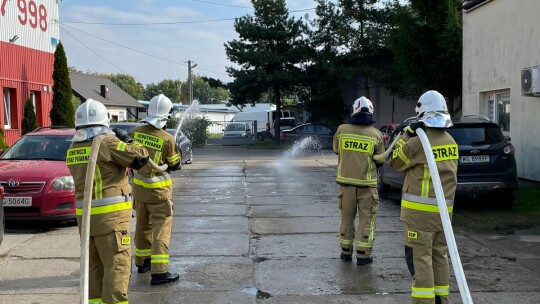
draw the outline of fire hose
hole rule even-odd
[[[95,168],[101,142],[105,136],[103,135],[99,135],[93,138],[87,168],[85,179],[85,187],[83,197],[81,239],[80,280],[80,300],[81,304],[87,304],[89,295],[89,247],[90,225],[91,206]],[[148,164],[154,169],[158,171],[164,171],[168,168],[168,164],[161,165],[157,165],[150,158]]]

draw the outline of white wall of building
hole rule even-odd
[[[0,1],[0,26],[2,29],[0,32],[0,41],[6,42],[33,49],[50,53],[54,53],[59,39],[59,24],[55,20],[59,20],[58,5],[57,1],[14,1]]]
[[[510,118],[509,131],[505,133],[511,137],[511,142],[515,146],[519,177],[540,181],[540,143],[538,133],[540,129],[540,97],[521,96],[521,72],[523,68],[540,65],[540,0],[492,0],[477,8],[463,13],[463,114],[478,114],[486,116],[501,124],[497,114],[498,108],[489,105],[497,105],[497,97],[509,94],[510,103],[504,108],[510,110]]]
[[[112,121],[116,120],[117,121],[125,121],[127,118],[126,108],[114,107],[107,107],[107,111],[111,120]]]

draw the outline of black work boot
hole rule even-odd
[[[357,258],[357,265],[361,265],[360,266],[369,264],[373,262],[373,258],[371,257],[367,257],[369,258]]]
[[[352,261],[352,248],[346,249],[348,248],[342,248],[341,247],[342,251],[340,255],[340,259],[344,260],[345,261]]]
[[[151,277],[151,285],[159,285],[177,281],[179,278],[179,274],[173,274],[169,272],[165,272],[167,273],[157,274],[152,274]]]
[[[341,260],[348,261],[352,261],[352,254],[349,254],[341,253],[340,258]]]
[[[145,273],[151,270],[151,260],[149,259],[145,259],[143,265],[141,266],[137,266],[138,270],[138,273]]]

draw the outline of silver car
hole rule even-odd
[[[179,151],[180,151],[182,163],[189,164],[193,162],[193,156],[192,145],[191,141],[180,132],[176,135],[176,144]],[[116,122],[110,124],[110,129],[117,128],[124,130],[130,134],[134,128],[143,125],[143,123],[135,122]],[[168,133],[174,136],[176,133],[176,129],[165,129]]]

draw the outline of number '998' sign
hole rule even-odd
[[[10,3],[16,2],[18,11],[18,20],[20,24],[24,26],[28,25],[34,29],[39,28],[41,31],[46,32],[48,26],[47,19],[47,11],[46,7],[42,4],[38,5],[35,0],[1,0],[0,10],[0,14],[4,17],[6,13],[6,9],[10,9],[8,5]]]

